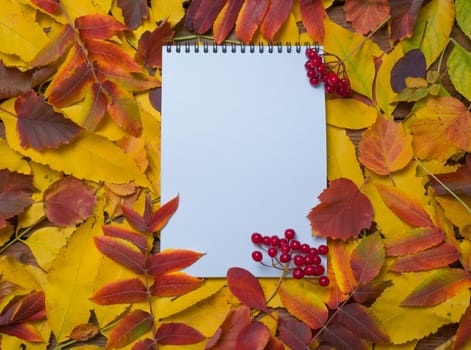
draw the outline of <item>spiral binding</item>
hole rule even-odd
[[[315,44],[304,43],[304,44],[299,43],[291,44],[292,43],[283,44],[279,43],[275,44],[271,43],[267,44],[261,43],[256,44],[250,43],[249,45],[233,43],[211,44],[204,41],[202,45],[192,42],[177,42],[171,45],[166,45],[166,51],[170,54],[173,50],[177,53],[183,52],[188,53],[192,51],[196,53],[202,52],[207,53],[211,52],[216,53],[220,52],[225,53],[236,53],[238,49],[242,53],[246,52],[253,53],[257,53],[255,52],[264,53],[266,49],[268,53],[276,52],[281,53],[285,50],[288,54],[294,51],[301,53],[303,49],[314,47],[314,48],[319,49],[319,45]]]

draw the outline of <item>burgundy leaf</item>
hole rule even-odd
[[[28,323],[22,323],[18,324],[0,326],[0,334],[2,333],[22,339],[32,343],[39,342],[45,342],[41,334],[35,327]]]
[[[180,249],[169,249],[153,255],[149,259],[149,268],[148,273],[155,276],[178,271],[187,267],[191,265],[205,254],[188,250]]]
[[[362,339],[348,329],[342,325],[337,323],[331,323],[322,333],[321,338],[335,349],[338,350],[369,350],[371,347],[366,344]]]
[[[30,91],[17,98],[15,102],[15,110],[18,116],[17,127],[20,137],[22,147],[27,148],[31,147],[37,150],[41,150],[53,148],[57,148],[62,144],[68,144],[81,130],[79,126],[59,113],[55,112],[51,106],[45,102],[43,96],[37,95],[34,91]]]
[[[146,0],[118,0],[117,4],[122,10],[123,16],[126,24],[128,28],[133,30],[137,28],[141,24],[143,20],[148,18],[148,8]]]
[[[213,24],[217,16],[224,6],[227,0],[202,0],[202,1],[195,15],[193,22],[194,31],[198,34],[203,34],[209,30]]]
[[[46,315],[45,308],[45,299],[44,292],[40,291],[41,292],[34,292],[20,298],[15,298],[5,307],[0,315],[0,325],[6,325],[19,324],[25,322],[43,319]]]
[[[397,93],[401,92],[406,86],[405,79],[408,77],[425,77],[426,71],[426,64],[424,55],[420,49],[413,49],[408,51],[405,55],[398,60],[391,71],[391,85],[393,90]]]
[[[201,5],[203,1],[204,0],[192,0],[186,12],[185,21],[185,29],[189,31],[194,31],[194,20],[197,12]]]
[[[269,341],[264,350],[285,350],[285,347],[282,342],[272,335],[269,340]],[[295,350],[294,348],[293,350]]]
[[[353,299],[357,302],[362,304],[366,304],[373,301],[377,299],[386,288],[391,286],[393,282],[389,281],[377,280],[373,280],[368,283],[356,289],[353,295]]]
[[[243,328],[247,326],[251,321],[250,310],[246,305],[242,305],[234,309],[230,310],[220,327],[216,332],[214,336],[208,341],[208,345],[204,349],[219,350],[235,349],[237,338]],[[215,342],[213,338],[218,338]]]
[[[103,233],[107,236],[119,238],[127,241],[133,244],[143,253],[145,252],[147,245],[146,238],[142,235],[126,229],[120,227],[109,225],[103,225],[102,228]]]
[[[456,334],[456,339],[453,345],[453,350],[464,349],[465,345],[470,343],[471,339],[471,307],[469,305],[464,314],[461,318],[459,324]]]
[[[157,350],[156,346],[153,340],[149,339],[145,339],[139,341],[133,346],[131,350]]]
[[[270,332],[266,326],[262,323],[257,321],[253,321],[242,329],[237,339],[235,350],[245,350],[249,349],[254,350],[264,350],[270,339]]]
[[[145,270],[145,255],[128,244],[125,244],[125,241],[111,237],[107,236],[98,236],[94,238],[95,244],[99,251],[111,259],[135,272],[139,274],[143,274]]]
[[[171,28],[169,22],[165,21],[156,28],[156,29],[151,32],[147,31],[142,34],[138,42],[138,48],[135,57],[136,62],[146,65],[153,68],[160,68],[162,65],[162,48],[163,44],[171,41],[174,35],[174,32]]]
[[[161,345],[183,345],[194,344],[200,342],[205,339],[205,336],[195,329],[183,323],[163,323],[159,328],[156,333],[155,337],[157,342]]]
[[[137,302],[146,301],[148,297],[147,289],[141,280],[137,278],[130,279],[109,283],[99,289],[95,293],[90,299],[96,303],[102,305],[122,304],[124,303],[128,304]]]
[[[96,199],[91,189],[81,181],[74,177],[65,177],[49,185],[44,193],[43,197],[45,213],[50,221],[59,226],[69,226],[81,223],[93,214],[96,203]]]
[[[13,172],[6,169],[0,169],[0,228],[6,227],[6,220],[23,212],[32,202],[31,196],[34,189],[33,184],[33,177],[30,175],[25,175]]]
[[[121,208],[122,212],[129,224],[134,228],[139,231],[143,233],[146,233],[148,228],[146,223],[143,217],[130,207],[123,205],[122,204]]]
[[[219,44],[223,42],[229,35],[233,29],[237,19],[237,17],[242,7],[244,0],[228,0],[227,6],[223,10],[221,18],[216,20],[213,27],[215,42]]]
[[[17,96],[23,93],[25,93],[31,90],[32,82],[32,72],[30,71],[23,72],[18,69],[14,67],[7,67],[4,65],[2,60],[0,60],[0,99],[6,99]]]
[[[310,342],[312,338],[312,332],[310,328],[305,324],[295,319],[287,319],[289,320],[280,319],[278,330],[280,339],[293,350],[305,350]]]
[[[240,300],[244,304],[250,307],[269,313],[267,307],[263,290],[257,278],[251,273],[243,268],[233,267],[228,269],[227,274],[227,280],[228,286],[232,294]]]
[[[142,310],[134,310],[124,316],[114,328],[110,332],[107,340],[106,349],[113,349],[122,347],[134,341],[152,329],[153,322],[152,315]]]
[[[160,112],[161,110],[161,87],[155,87],[157,88],[150,89],[148,94],[149,100],[151,104],[154,109]]]
[[[57,10],[59,7],[59,0],[31,0],[32,2],[33,3],[45,11],[51,14],[55,14]]]
[[[451,194],[435,179],[437,179],[446,185],[450,190],[456,194],[463,194],[471,197],[471,155],[467,155],[465,164],[457,169],[456,172],[451,173],[439,174],[435,175],[436,178],[429,176],[430,183],[436,195],[447,195]]]
[[[151,291],[152,295],[157,296],[163,297],[170,296],[177,296],[185,294],[195,289],[200,287],[203,282],[203,280],[189,275],[185,273],[179,272],[174,273],[166,274],[154,277],[154,283],[151,287]]]
[[[391,9],[390,38],[392,41],[401,40],[412,35],[413,30],[416,19],[420,8],[424,0],[389,0],[390,9]]]

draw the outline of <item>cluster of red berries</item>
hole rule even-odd
[[[306,55],[308,59],[305,64],[306,69],[310,84],[313,86],[317,86],[323,81],[326,93],[332,94],[336,94],[341,97],[350,96],[352,92],[349,79],[347,77],[344,64],[334,55],[326,53],[320,53],[314,48],[308,48],[306,51]],[[327,61],[327,58],[333,57],[333,61]]]
[[[320,276],[318,283],[322,286],[327,286],[329,282],[328,276],[322,276],[325,272],[321,256],[325,256],[329,250],[327,246],[322,244],[317,247],[313,247],[305,243],[302,244],[299,240],[295,239],[295,230],[290,228],[285,230],[283,239],[276,235],[268,236],[264,236],[257,232],[251,234],[251,241],[265,251],[272,261],[272,266],[281,270],[289,270],[292,274],[293,278],[298,279],[311,276]],[[256,250],[252,252],[252,259],[263,264],[264,253],[260,250]]]

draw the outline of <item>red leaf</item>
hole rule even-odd
[[[357,287],[358,283],[354,276],[350,261],[351,261],[351,252],[344,243],[338,240],[329,241],[329,254],[328,265],[329,277],[335,277],[335,284],[331,280],[331,285],[337,285],[342,293],[347,294],[351,293]]]
[[[285,347],[282,342],[275,337],[271,335],[268,343],[265,348],[265,350],[285,350]],[[297,349],[292,349],[295,350]]]
[[[23,93],[25,93],[31,90],[32,82],[32,72],[30,71],[23,72],[15,67],[7,67],[4,65],[2,60],[0,60],[0,99],[6,99],[17,96]]]
[[[339,322],[355,334],[376,344],[386,343],[390,340],[387,334],[378,324],[378,323],[368,311],[366,307],[357,303],[350,303],[338,309],[338,313],[336,317],[337,321]]]
[[[33,177],[30,175],[25,175],[9,171],[6,169],[0,169],[0,228],[6,227],[6,220],[23,212],[33,201],[31,196],[34,189],[33,184]]]
[[[0,325],[6,325],[19,324],[24,322],[40,320],[46,316],[45,307],[45,299],[44,292],[40,291],[41,292],[34,292],[19,299],[14,299],[5,307],[0,315]]]
[[[363,340],[342,325],[337,323],[333,323],[322,332],[321,338],[335,349],[338,350],[349,350],[353,349],[358,350],[369,350],[371,347],[366,344]]]
[[[162,65],[162,47],[164,43],[171,41],[174,35],[174,32],[168,22],[164,21],[156,29],[151,32],[147,31],[142,34],[138,42],[138,48],[135,57],[136,62],[146,65],[153,68],[160,68]]]
[[[234,309],[230,310],[225,319],[216,333],[208,342],[208,344],[204,349],[218,350],[222,350],[235,349],[237,338],[243,328],[247,326],[251,321],[250,310],[246,305],[242,305]],[[212,340],[215,337],[217,337],[217,341]]]
[[[471,197],[471,155],[467,155],[465,164],[457,169],[456,172],[452,173],[438,174],[434,176],[447,186],[450,190],[456,194],[463,194]],[[450,193],[433,177],[429,176],[430,183],[436,195],[449,195]]]
[[[158,344],[163,345],[183,345],[194,344],[200,342],[205,339],[205,336],[195,329],[183,323],[165,323],[160,325],[160,326],[156,333],[155,338]]]
[[[143,72],[142,67],[132,59],[132,57],[128,55],[126,51],[120,47],[108,41],[92,39],[88,39],[83,43],[85,43],[87,50],[89,60],[99,63],[102,63],[108,66],[112,66],[116,70],[120,70],[127,73],[129,72],[138,73]]]
[[[429,270],[449,265],[458,260],[459,256],[459,253],[455,247],[445,242],[442,243],[442,244],[417,253],[397,258],[390,268],[390,270],[398,272],[409,272]]]
[[[35,327],[28,323],[22,323],[18,324],[0,326],[0,333],[2,333],[19,338],[25,340],[29,342],[45,342],[41,334]]]
[[[144,253],[147,247],[147,243],[146,238],[142,235],[126,229],[120,227],[109,225],[103,225],[102,228],[103,233],[107,236],[119,238],[127,241],[133,244],[143,253]]]
[[[55,14],[59,6],[59,0],[31,0],[32,2],[33,3],[45,11],[51,14]]]
[[[237,339],[235,350],[245,350],[249,349],[254,350],[264,350],[270,339],[270,332],[266,326],[262,323],[257,321],[253,321],[242,329]]]
[[[121,23],[114,17],[109,15],[101,14],[90,14],[76,18],[75,22],[75,26],[79,31],[80,36],[82,40],[89,39],[109,39],[114,35],[127,29],[125,25]]]
[[[445,268],[441,269],[438,269],[426,278],[402,301],[401,306],[433,306],[441,303],[463,290],[471,287],[471,281],[466,271],[460,268],[454,268],[452,269]]]
[[[99,289],[95,293],[90,299],[96,303],[101,305],[124,304],[146,301],[148,296],[147,289],[141,280],[137,278],[130,279],[109,283]]]
[[[191,265],[205,254],[188,250],[180,249],[168,249],[156,254],[150,256],[149,261],[149,268],[148,273],[155,276],[178,271],[187,267]]]
[[[186,12],[185,19],[185,29],[189,31],[194,31],[194,20],[197,12],[201,5],[203,1],[204,0],[192,0]]]
[[[178,207],[179,203],[179,195],[170,200],[159,208],[150,218],[149,222],[147,224],[149,232],[153,232],[160,231],[167,223],[176,211]]]
[[[153,340],[149,339],[143,339],[145,340],[141,340],[134,344],[134,345],[131,350],[157,350],[156,346]]]
[[[101,85],[98,83],[93,83],[90,87],[89,93],[86,95],[84,100],[82,104],[82,110],[83,112],[81,126],[86,129],[90,131],[94,131],[101,120],[105,114],[107,107],[108,102],[106,96],[103,92]]]
[[[364,35],[376,29],[379,25],[383,23],[389,15],[390,8],[387,0],[364,1],[362,0],[346,0],[344,7],[347,21],[352,22],[352,25],[359,34]]]
[[[419,202],[415,199],[410,197],[403,191],[395,187],[377,184],[376,187],[381,196],[381,197],[388,208],[401,219],[410,225],[416,227],[431,227],[433,224],[430,218]]]
[[[79,341],[87,341],[92,339],[96,337],[96,336],[99,332],[99,329],[97,325],[92,323],[84,323],[86,324],[81,324],[75,327],[74,328],[69,336],[69,338]]]
[[[92,215],[96,204],[96,199],[91,189],[81,181],[73,177],[64,177],[50,185],[45,191],[43,197],[45,213],[50,221],[59,226],[71,226],[82,222]]]
[[[227,280],[228,286],[232,294],[240,300],[244,304],[250,307],[269,313],[267,307],[263,290],[257,278],[248,271],[242,268],[234,267],[227,270]]]
[[[122,10],[123,16],[126,24],[128,28],[133,30],[140,26],[143,20],[148,18],[148,9],[146,0],[118,0],[117,4]]]
[[[243,42],[247,44],[251,41],[258,27],[262,21],[268,9],[269,5],[269,0],[246,0],[242,7],[242,8],[237,19],[235,29],[237,37]]]
[[[420,8],[424,0],[389,0],[391,10],[390,37],[391,41],[399,41],[403,39],[412,35],[415,22]]]
[[[362,229],[370,227],[373,219],[373,209],[370,200],[363,194],[360,191],[353,181],[346,178],[339,178],[331,182],[328,188],[321,193],[318,198],[322,202],[312,209],[308,216],[311,223],[312,228],[318,235],[335,239],[338,238],[344,240],[358,236]]]
[[[75,32],[73,28],[70,24],[65,24],[62,29],[55,37],[51,38],[51,40],[36,56],[29,64],[33,67],[44,66],[48,65],[57,60],[65,54],[70,47],[74,41]]]
[[[416,253],[422,250],[430,248],[442,242],[445,237],[444,232],[435,227],[427,227],[423,228],[417,228],[405,234],[398,234],[385,240],[385,245],[387,256],[401,256]]]
[[[172,296],[177,296],[185,294],[195,289],[200,287],[203,282],[203,280],[189,275],[185,273],[179,272],[174,273],[161,275],[155,277],[154,283],[151,288],[152,295],[161,297]]]
[[[310,342],[312,338],[312,332],[310,328],[306,325],[298,320],[292,319],[285,320],[280,318],[279,328],[278,326],[279,337],[290,349],[295,350],[305,350]]]
[[[273,41],[276,34],[285,22],[291,12],[293,4],[293,0],[271,0],[267,11],[260,28],[261,32],[265,39]]]
[[[362,304],[366,304],[373,301],[377,299],[386,288],[392,286],[392,282],[390,281],[377,280],[373,280],[368,283],[356,289],[353,295],[353,299],[357,302]]]
[[[244,2],[244,0],[229,0],[225,7],[220,13],[213,26],[213,30],[215,42],[219,44],[223,42],[229,35],[233,29],[236,22],[237,17]]]
[[[124,316],[114,328],[110,332],[107,340],[106,349],[120,348],[134,341],[152,329],[153,321],[152,316],[147,312],[140,310],[134,310]]]
[[[324,27],[324,19],[327,15],[323,5],[322,0],[300,0],[300,12],[304,27],[313,40],[323,45],[324,41],[325,32]]]
[[[459,324],[456,334],[456,338],[452,349],[455,350],[462,349],[467,344],[471,343],[471,308],[469,305],[465,313],[461,318]]]
[[[382,239],[379,233],[376,233],[371,235],[364,237],[352,253],[350,263],[352,268],[353,274],[359,285],[363,285],[366,284],[375,278],[380,272],[385,260],[385,252]]]
[[[193,21],[193,27],[194,31],[198,34],[203,34],[209,30],[214,22],[217,16],[228,0],[202,0],[195,14]]]
[[[59,113],[55,112],[51,106],[45,102],[44,98],[40,95],[36,95],[34,91],[29,91],[16,99],[15,104],[15,110],[18,116],[17,127],[20,136],[22,148],[27,148],[31,147],[40,151],[45,149],[56,148],[63,144],[67,144],[79,133],[80,129],[76,124]]]
[[[95,244],[99,251],[111,259],[135,272],[139,274],[143,274],[146,266],[145,261],[145,255],[139,251],[135,250],[130,246],[125,244],[123,240],[118,239],[106,236],[98,236],[94,238]]]
[[[121,208],[123,214],[130,225],[137,230],[143,233],[146,233],[148,228],[144,218],[131,208],[124,205],[122,205]]]

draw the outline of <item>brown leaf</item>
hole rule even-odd
[[[189,31],[194,31],[194,20],[197,12],[201,5],[203,1],[204,0],[192,0],[186,12],[185,19],[185,29]]]
[[[268,313],[268,311],[263,290],[257,278],[248,271],[242,268],[233,267],[228,270],[226,275],[228,286],[232,294],[244,304],[248,306]]]
[[[271,0],[267,11],[262,23],[260,27],[261,32],[264,38],[268,40],[273,41],[275,36],[287,19],[291,11],[293,4],[293,0]]]
[[[23,212],[33,201],[31,197],[34,189],[33,184],[33,178],[31,175],[27,175],[11,172],[6,169],[0,169],[0,228],[6,227],[6,220],[15,216]]]
[[[346,14],[346,20],[352,23],[353,28],[361,35],[365,35],[374,30],[388,18],[390,9],[388,2],[388,0],[365,1],[361,0],[346,0],[344,7]]]
[[[173,38],[174,33],[168,21],[164,21],[155,29],[151,32],[147,31],[142,34],[138,42],[138,48],[135,57],[136,62],[147,65],[148,67],[159,68],[162,66],[162,46]]]
[[[228,0],[202,0],[195,14],[193,21],[193,27],[194,31],[198,34],[203,34],[209,30],[213,24],[217,16],[227,1]]]
[[[412,35],[415,22],[420,8],[424,0],[389,0],[391,10],[390,37],[391,41],[401,40]]]
[[[459,253],[455,247],[445,242],[444,242],[439,245],[417,253],[397,258],[394,263],[390,267],[390,271],[401,272],[407,272],[424,271],[446,266],[453,263],[458,260]]]
[[[204,254],[188,250],[180,249],[168,249],[158,253],[150,256],[149,261],[148,273],[154,276],[162,275],[167,273],[174,272],[178,271],[187,267],[191,265],[201,258]]]
[[[89,39],[109,39],[114,35],[120,32],[127,30],[127,27],[123,24],[119,22],[116,18],[110,15],[101,14],[95,13],[97,14],[90,14],[76,18],[75,22],[75,26],[79,31],[80,36],[82,40]]]
[[[237,17],[242,7],[244,0],[228,0],[227,4],[219,14],[214,23],[213,28],[214,37],[216,43],[220,44],[228,37],[230,33],[233,29],[237,19]]]
[[[426,74],[426,64],[424,55],[420,49],[412,49],[399,59],[394,66],[391,71],[391,86],[394,92],[398,93],[402,91],[406,86],[406,78],[411,77],[420,77],[424,78]]]
[[[377,280],[373,280],[368,283],[356,289],[353,295],[353,299],[358,303],[363,304],[367,304],[376,300],[386,288],[392,286],[392,281]]]
[[[59,226],[71,226],[82,222],[92,215],[96,204],[96,199],[91,189],[86,184],[74,177],[69,176],[61,179],[53,183],[44,191],[43,200],[45,213],[49,220]]]
[[[134,30],[142,24],[143,20],[149,18],[147,2],[146,0],[118,0],[117,3],[118,7],[122,9],[122,12],[126,26],[130,29]]]
[[[350,238],[358,236],[362,229],[369,228],[371,225],[373,217],[373,209],[370,200],[363,194],[360,191],[354,182],[346,178],[339,178],[330,182],[329,187],[322,192],[318,197],[321,203],[312,209],[308,215],[312,228],[316,234],[325,237],[346,240]]]
[[[37,150],[54,149],[63,144],[68,144],[72,139],[76,137],[81,130],[79,126],[59,113],[55,112],[53,108],[45,102],[43,96],[37,94],[33,91],[29,91],[16,99],[15,104],[15,110],[18,116],[17,127],[20,137],[22,147],[27,148],[31,147]]]
[[[247,45],[251,41],[258,27],[262,21],[268,9],[269,4],[269,0],[246,0],[242,7],[242,8],[236,21],[235,31],[238,38]]]
[[[172,296],[177,296],[185,294],[201,286],[203,282],[203,280],[189,275],[185,273],[180,272],[171,273],[162,275],[155,276],[154,283],[151,287],[151,291],[152,295],[161,297]]]
[[[336,322],[331,324],[322,332],[321,339],[325,341],[335,349],[338,350],[368,350],[371,348],[364,341],[355,334],[341,324]]]
[[[103,225],[102,228],[103,233],[107,236],[118,238],[125,240],[133,244],[143,253],[144,253],[147,247],[147,243],[146,239],[143,235],[127,230],[127,229],[111,225]]]
[[[361,240],[359,244],[352,253],[350,262],[354,276],[360,286],[366,284],[375,278],[380,272],[385,260],[385,252],[382,240],[379,233],[377,233],[364,237]]]
[[[69,338],[79,341],[87,341],[92,339],[96,337],[96,336],[99,332],[99,329],[97,325],[92,323],[84,323],[86,324],[81,324],[75,327],[74,328],[69,336]]]
[[[471,155],[467,155],[466,159],[465,164],[458,168],[455,173],[436,174],[435,177],[429,176],[429,180],[432,187],[436,195],[448,195],[450,194],[446,188],[435,179],[437,179],[448,187],[448,189],[457,194],[463,194],[471,197]]]
[[[148,298],[147,290],[143,282],[137,278],[131,278],[133,279],[122,280],[110,283],[107,284],[96,291],[90,299],[96,303],[102,305],[125,304],[146,301]]]
[[[405,234],[398,234],[390,238],[388,237],[385,241],[386,252],[388,256],[399,256],[416,253],[422,250],[430,248],[437,245],[443,241],[445,237],[444,232],[435,227],[425,227],[421,228],[417,228]]]
[[[254,350],[264,350],[269,341],[270,337],[270,332],[266,326],[262,323],[257,321],[253,321],[242,329],[237,339],[235,350],[245,350],[249,349]]]
[[[152,329],[153,320],[150,314],[141,310],[134,310],[124,316],[112,330],[109,334],[106,345],[106,349],[113,349],[122,347],[134,341]]]
[[[218,350],[222,350],[235,349],[236,342],[239,335],[242,329],[247,326],[251,321],[250,310],[246,305],[242,305],[238,307],[229,311],[219,329],[215,334],[208,342],[209,346],[208,344],[204,349]],[[217,341],[214,341],[213,337],[217,337]]]
[[[131,245],[126,243],[126,241],[112,237],[106,236],[98,236],[94,238],[95,244],[99,251],[111,259],[133,271],[138,274],[143,274],[145,271],[146,263],[144,254],[136,249]]]
[[[324,19],[327,15],[321,0],[300,0],[300,12],[303,24],[306,30],[313,40],[323,45],[324,41],[325,32],[324,25]]]
[[[312,332],[310,328],[305,324],[295,319],[290,319],[286,320],[282,318],[280,321],[278,329],[279,335],[280,340],[281,340],[293,350],[305,350],[310,342],[312,338]]]
[[[0,99],[6,99],[20,95],[27,92],[31,90],[32,82],[32,72],[30,71],[23,72],[15,67],[7,67],[4,65],[2,60],[0,60]]]
[[[200,342],[205,339],[205,336],[195,329],[183,323],[165,323],[161,324],[156,333],[155,338],[158,344],[163,345],[183,345],[194,344]]]

